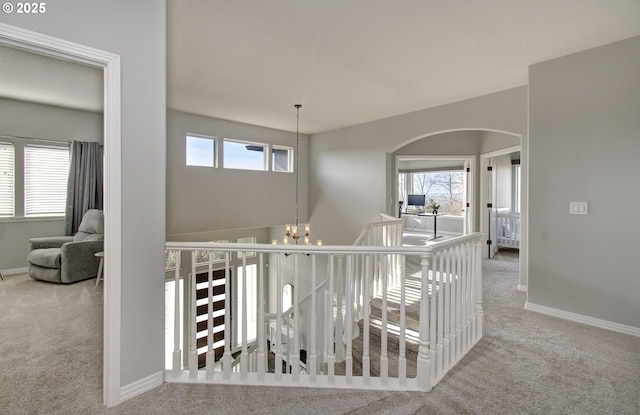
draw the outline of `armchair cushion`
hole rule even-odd
[[[74,237],[74,241],[93,240],[103,240],[104,228],[103,210],[91,209],[85,213],[81,222],[78,228],[78,231]]]
[[[43,267],[52,268],[61,268],[61,248],[46,248],[44,249],[38,249],[30,251],[27,256],[27,261],[31,264]]]

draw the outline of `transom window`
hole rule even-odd
[[[210,137],[191,135],[186,135],[186,164],[189,166],[216,167],[216,145],[217,143],[215,137]]]
[[[294,172],[294,151],[292,147],[225,138],[220,140],[215,137],[206,136],[195,134],[186,134],[186,166],[215,168],[219,166],[226,169],[283,172]]]
[[[253,143],[249,142],[225,139],[223,153],[223,167],[233,169],[256,170],[267,170],[267,144]]]
[[[293,172],[293,148],[289,147],[274,146],[272,148],[272,154],[271,167],[272,171],[277,172]]]

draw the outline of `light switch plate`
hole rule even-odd
[[[579,214],[586,215],[588,212],[588,206],[587,202],[570,202],[570,214]]]

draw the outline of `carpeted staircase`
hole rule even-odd
[[[418,350],[419,330],[419,317],[420,279],[417,274],[407,273],[405,299],[406,297],[405,330],[405,346],[406,368],[407,377],[413,379],[416,375],[416,366]],[[401,294],[399,288],[388,292],[387,299],[387,341],[388,377],[398,377],[398,368],[400,321],[400,302]],[[376,297],[370,302],[371,312],[369,319],[369,344],[370,376],[380,376],[382,312],[382,297]],[[363,348],[364,318],[358,321],[358,330],[353,330],[359,335],[352,341],[353,376],[361,376],[363,364]],[[335,366],[335,373],[339,375],[345,374],[345,362],[338,362]],[[322,369],[326,373],[327,365],[325,364]]]

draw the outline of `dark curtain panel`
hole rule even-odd
[[[67,193],[66,213],[65,222],[65,235],[74,235],[77,231],[79,225],[85,212],[89,209],[103,209],[103,148],[98,142],[87,142],[73,141],[71,145],[71,155]]]

